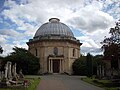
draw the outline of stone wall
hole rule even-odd
[[[79,56],[80,58],[80,44],[72,43],[74,42],[64,41],[53,41],[55,40],[49,41],[50,40],[46,41],[43,41],[29,44],[29,50],[32,54],[36,56],[36,49],[37,51],[37,57],[40,58],[41,70],[42,73],[46,73],[47,71],[47,60],[49,55],[54,55],[54,51],[53,53],[54,47],[56,47],[58,48],[58,55],[63,55],[64,57],[64,72],[70,73],[71,75],[72,71],[72,64],[76,58],[77,59]],[[75,49],[75,53],[73,57],[73,49]]]

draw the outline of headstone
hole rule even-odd
[[[101,75],[99,73],[99,65],[97,68],[97,76]]]
[[[13,79],[11,80],[15,81],[18,81],[16,70],[16,63],[15,63],[12,68]]]
[[[2,72],[0,70],[0,80],[2,77]]]
[[[2,70],[1,75],[2,80],[4,77],[4,72]]]
[[[14,65],[14,74],[16,77],[17,72],[16,74],[16,62]]]
[[[13,76],[17,76],[16,67],[16,62],[12,67],[12,72]]]
[[[102,73],[101,66],[100,64],[100,66],[100,78]]]
[[[8,63],[6,63],[5,66],[5,77],[7,80],[8,72]]]
[[[12,76],[14,76],[14,71],[15,73],[14,68],[14,64],[12,67]]]
[[[102,76],[104,76],[104,66],[102,66]]]
[[[11,66],[12,63],[11,62],[7,62],[8,64],[8,78],[11,79],[12,77]]]
[[[19,72],[19,78],[24,78],[24,76],[22,72],[22,68]]]
[[[12,67],[12,63],[10,62],[8,62],[6,63],[4,69],[5,67],[5,71],[0,72],[0,75],[1,83],[3,83],[2,87],[3,86],[4,87],[15,84],[15,86],[18,82],[18,79],[16,71],[16,62]],[[20,72],[21,78],[24,77],[22,73],[22,71]],[[5,72],[5,73],[4,74],[4,72]]]

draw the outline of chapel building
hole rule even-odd
[[[39,58],[40,62],[40,72],[41,74],[50,73],[65,73],[72,74],[72,65],[75,60],[76,59],[80,57],[80,47],[82,44],[80,41],[75,38],[70,28],[65,24],[60,22],[61,21],[57,18],[53,18],[49,19],[49,22],[43,24],[36,32],[32,40],[31,38],[28,43],[27,41],[28,48],[29,46],[29,51],[34,55]]]

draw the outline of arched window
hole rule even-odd
[[[37,57],[38,53],[37,48],[35,48],[35,54]]]
[[[73,58],[75,55],[75,49],[73,49]]]

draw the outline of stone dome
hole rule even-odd
[[[74,37],[73,33],[72,32],[68,26],[63,23],[62,24],[58,18],[52,18],[48,20],[50,21],[42,25],[41,26],[36,32],[34,38],[42,37],[47,36],[61,36],[70,37]]]

